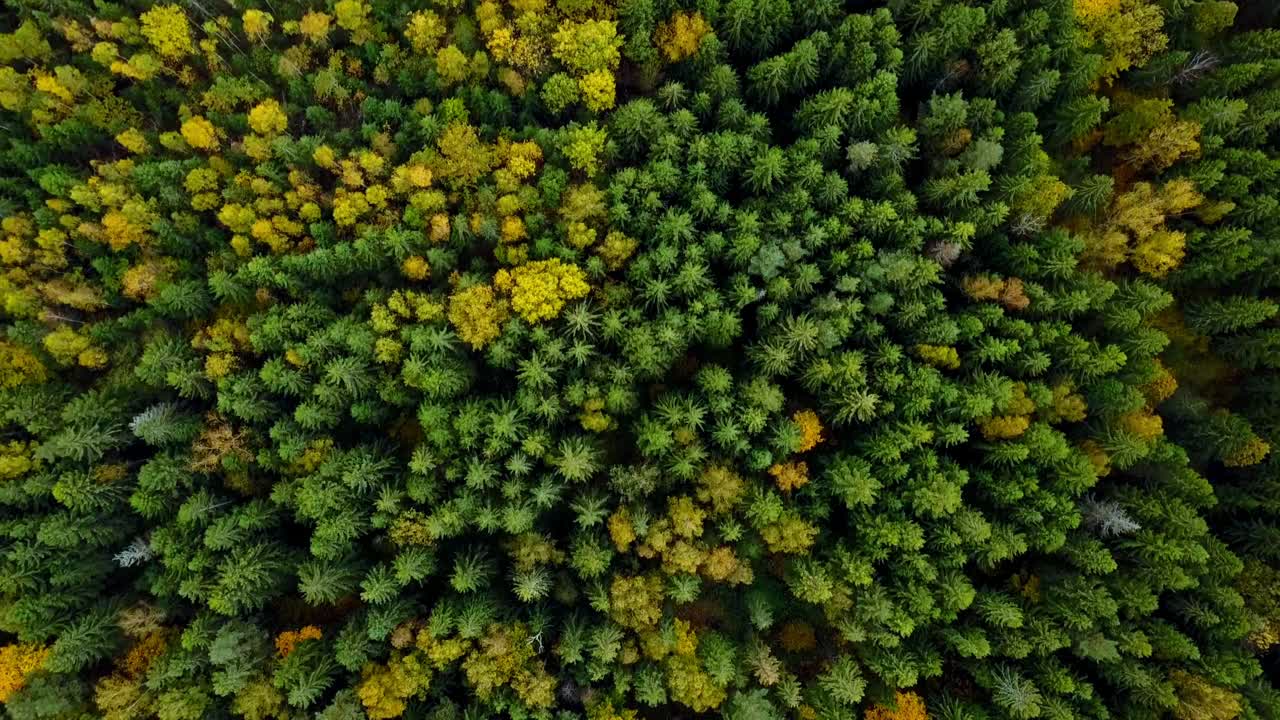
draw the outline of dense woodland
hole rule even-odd
[[[1277,720],[1280,706],[1280,11],[1270,2],[1207,0],[279,0],[138,2],[4,0],[0,32],[0,715],[11,720],[387,720],[1072,720]]]

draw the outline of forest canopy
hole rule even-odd
[[[3,0],[0,50],[0,715],[11,720],[489,720],[1074,720],[1277,720],[1280,696],[1280,10],[1224,0],[382,0],[197,2]]]

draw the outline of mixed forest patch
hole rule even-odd
[[[0,35],[0,712],[10,719],[635,720],[1072,720],[1274,720],[1280,716],[1280,303],[1280,17],[1267,4],[1201,0],[539,0],[144,2],[5,0]]]

